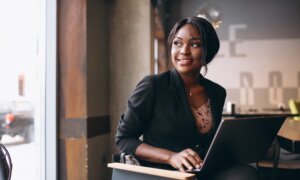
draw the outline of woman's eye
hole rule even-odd
[[[201,47],[201,43],[191,43],[191,47],[198,48],[196,47]]]
[[[182,45],[182,43],[177,41],[174,41],[173,44],[178,47],[181,47]]]

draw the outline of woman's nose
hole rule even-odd
[[[190,52],[190,50],[189,45],[186,44],[185,46],[184,44],[180,50],[180,53],[183,54],[189,54]]]

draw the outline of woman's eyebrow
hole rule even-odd
[[[174,39],[178,39],[183,40],[183,38],[179,37],[174,37]]]
[[[194,37],[188,40],[192,41],[197,40],[202,41],[202,38],[198,37]],[[174,39],[178,39],[183,40],[183,38],[179,37],[174,37]]]
[[[197,40],[202,41],[202,38],[198,37],[194,37],[194,38],[189,39],[192,40]]]

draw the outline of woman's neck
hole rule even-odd
[[[182,74],[180,75],[184,83],[186,88],[191,89],[199,84],[198,83],[199,74],[193,73],[195,74]]]

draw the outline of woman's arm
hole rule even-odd
[[[143,142],[139,138],[145,131],[148,123],[151,118],[154,104],[154,95],[153,80],[149,75],[142,80],[138,84],[136,88],[130,97],[128,101],[128,106],[126,110],[122,116],[118,126],[117,131],[115,137],[117,147],[123,152],[134,155],[136,148]]]
[[[175,152],[165,149],[154,147],[149,145],[145,143],[141,143],[137,148],[135,152],[135,155],[139,158],[148,161],[152,162],[165,164],[169,164],[175,168],[175,169],[179,169],[182,172],[186,172],[184,171],[188,169],[190,170],[194,168],[200,168],[202,161],[198,154],[194,151],[191,149],[186,149],[180,152]]]

